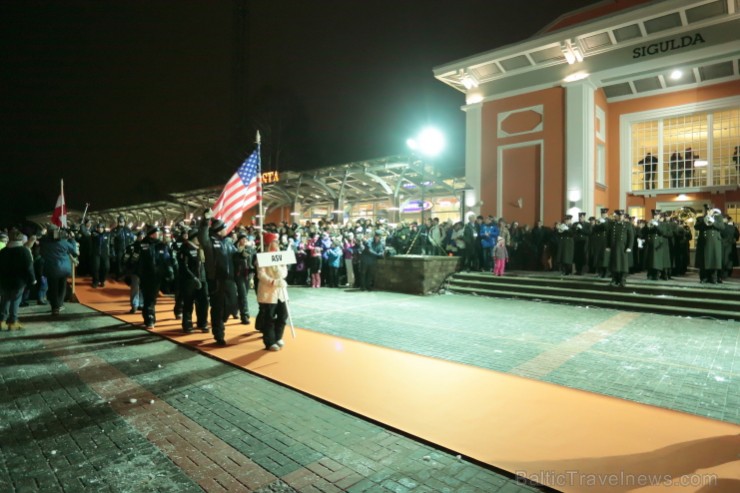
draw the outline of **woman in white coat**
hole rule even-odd
[[[286,279],[287,275],[287,268],[284,264],[266,267],[258,267],[257,275],[259,279],[257,297],[260,312],[258,316],[262,326],[257,328],[263,332],[263,341],[266,350],[278,351],[284,346],[283,337],[284,330],[288,316],[287,305],[288,296]],[[264,233],[263,241],[269,252],[279,251],[278,235],[271,233]]]

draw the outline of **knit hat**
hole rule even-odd
[[[263,235],[263,240],[265,245],[269,245],[273,242],[278,240],[278,235],[275,233],[269,232],[265,232]]]

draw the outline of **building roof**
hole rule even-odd
[[[270,210],[285,206],[298,210],[321,204],[352,203],[386,200],[394,197],[400,200],[418,193],[423,188],[428,195],[451,194],[458,193],[467,188],[463,177],[443,177],[429,164],[406,155],[396,155],[304,171],[290,171],[280,172],[276,180],[274,175],[268,175],[263,185],[263,206],[266,215]],[[118,215],[122,214],[135,223],[167,223],[199,215],[213,204],[221,192],[223,186],[214,186],[190,191],[169,193],[170,200],[90,211],[89,215],[97,220],[114,222]]]
[[[570,80],[588,77],[596,87],[602,87],[610,101],[740,79],[738,60],[740,56],[740,14],[737,0],[657,0],[645,2],[624,0],[616,3],[625,8],[609,11],[609,2],[594,10],[584,10],[557,20],[547,31],[527,40],[436,67],[434,73],[437,79],[464,93],[469,104],[562,85]],[[688,76],[679,80],[672,80],[667,77],[679,65]],[[607,15],[590,18],[595,12]],[[690,40],[684,42],[684,36],[691,36]]]

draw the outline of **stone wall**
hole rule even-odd
[[[377,267],[375,279],[375,289],[412,294],[430,294],[439,290],[447,276],[457,271],[460,257],[409,255],[398,255],[379,260]]]

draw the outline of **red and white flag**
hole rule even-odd
[[[244,212],[260,202],[262,198],[260,167],[260,146],[259,141],[255,150],[243,163],[227,183],[224,189],[212,208],[213,218],[222,220],[226,225],[227,233],[231,231],[239,222]]]
[[[59,227],[67,228],[67,213],[64,195],[63,186],[63,179],[61,182],[61,191],[59,196],[57,200],[55,208],[51,218],[51,222]]]

